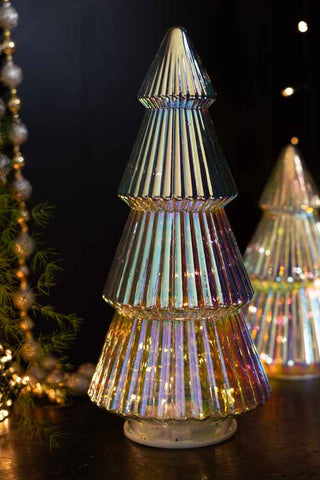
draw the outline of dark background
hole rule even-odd
[[[300,139],[299,148],[316,181],[320,174],[318,158],[319,140],[316,136],[316,96],[319,92],[316,70],[318,66],[319,32],[315,2],[303,1],[185,0],[116,0],[15,0],[14,4],[20,15],[20,25],[12,32],[18,47],[14,61],[23,68],[24,80],[19,90],[23,101],[22,118],[29,128],[30,138],[23,148],[27,163],[25,175],[33,185],[33,202],[48,201],[55,206],[55,215],[47,234],[47,244],[58,249],[65,270],[49,301],[64,313],[77,312],[84,320],[81,330],[69,355],[74,364],[97,360],[113,311],[100,297],[129,210],[115,195],[145,110],[136,98],[137,91],[167,29],[174,25],[184,26],[188,31],[218,93],[217,101],[210,110],[216,130],[238,187],[239,195],[226,209],[242,253],[248,243],[260,217],[258,201],[262,189],[281,149],[296,135]],[[297,94],[289,98],[281,98],[281,89],[289,85],[303,85]],[[303,35],[297,31],[297,22],[303,19],[309,23],[309,31]]]

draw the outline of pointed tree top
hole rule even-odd
[[[320,207],[320,199],[316,187],[312,178],[305,166],[296,147],[289,145],[283,149],[266,185],[260,200],[260,207],[263,209],[297,211],[306,210]]]
[[[198,108],[207,108],[214,100],[216,94],[213,88],[209,77],[202,65],[201,61],[196,52],[189,38],[185,29],[181,27],[172,27],[167,32],[156,55],[150,67],[138,94],[139,100],[143,103],[146,108],[166,108],[175,107]]]

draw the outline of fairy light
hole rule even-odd
[[[298,26],[298,30],[300,33],[304,33],[308,31],[308,26],[307,22],[303,21],[299,21]]]
[[[251,304],[248,308],[248,311],[251,313],[256,313],[257,311],[257,307],[256,307],[252,305]]]
[[[295,88],[291,86],[288,86],[281,91],[281,95],[284,97],[288,97],[292,96],[295,92]],[[304,33],[308,31],[308,24],[305,20],[300,20],[297,25],[297,28],[300,33]],[[293,145],[298,145],[299,141],[299,137],[294,136],[290,139],[290,143]]]
[[[8,418],[15,401],[24,387],[24,384],[20,376],[17,374],[15,372],[11,365],[13,358],[12,353],[10,349],[5,349],[0,343],[0,424]]]
[[[285,88],[284,88],[281,93],[283,97],[287,97],[291,96],[295,93],[295,89],[293,87],[289,86]]]

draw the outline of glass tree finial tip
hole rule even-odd
[[[320,200],[318,192],[314,182],[311,176],[305,166],[298,149],[294,145],[290,144],[284,147],[272,172],[264,190],[261,196],[260,203],[261,208],[268,210],[274,210],[295,211],[306,210],[320,207]]]
[[[138,94],[139,100],[148,108],[166,108],[175,107],[198,108],[206,108],[213,102],[216,94],[212,86],[211,81],[200,60],[185,29],[179,26],[173,26],[168,30],[152,63]]]
[[[176,31],[180,33],[187,33],[187,31],[184,27],[177,25],[170,27],[167,31],[166,35],[167,35],[172,32]]]

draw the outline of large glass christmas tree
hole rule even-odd
[[[245,262],[252,279],[256,294],[252,303],[248,308],[247,317],[255,343],[269,375],[294,379],[301,379],[320,374],[320,223],[316,210],[320,205],[319,195],[296,147],[288,145],[282,152],[261,197],[260,205],[263,210],[263,216],[245,253]]]
[[[104,299],[116,309],[89,391],[92,401],[109,411],[127,418],[125,434],[133,440],[147,445],[180,448],[212,444],[230,437],[236,429],[235,415],[254,408],[268,399],[270,388],[240,308],[252,298],[253,291],[223,207],[237,195],[232,177],[217,140],[207,108],[214,102],[215,93],[210,80],[194,50],[184,29],[176,27],[168,31],[142,85],[138,97],[147,110],[119,190],[119,196],[132,208],[104,289]]]

